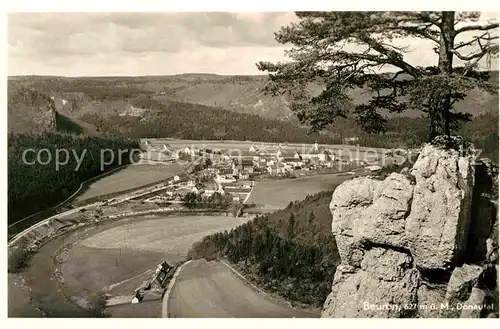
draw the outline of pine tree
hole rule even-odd
[[[290,107],[301,122],[309,124],[314,131],[324,129],[340,118],[347,118],[353,107],[356,122],[369,133],[378,133],[387,131],[387,121],[380,110],[399,113],[411,108],[420,110],[430,119],[429,136],[448,135],[458,122],[471,119],[468,114],[452,112],[454,104],[462,100],[470,89],[478,87],[493,93],[498,92],[498,86],[487,84],[488,72],[478,72],[478,64],[482,60],[498,56],[498,21],[479,24],[480,12],[296,12],[300,22],[283,27],[276,34],[277,43],[294,45],[287,53],[290,60],[278,63],[260,62],[256,65],[260,70],[269,72],[269,81],[264,91],[274,95],[288,95]],[[410,62],[407,49],[393,41],[409,37],[424,39],[432,43],[434,48],[428,50],[436,54],[436,65],[429,67],[419,67]],[[364,103],[355,106],[350,103],[349,90],[362,87],[366,88],[371,98]],[[310,92],[308,85],[320,82],[324,87],[319,94]],[[381,68],[396,70],[394,74],[378,74]],[[462,61],[461,66],[455,66],[454,59]]]
[[[289,217],[288,220],[288,224],[286,233],[288,239],[292,239],[294,235],[295,231],[295,216],[293,212],[292,212]]]

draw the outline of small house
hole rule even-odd
[[[302,167],[304,164],[305,163],[301,160],[294,157],[285,157],[284,159],[283,157],[282,163],[284,163],[284,164],[294,168],[297,167]]]
[[[231,183],[236,181],[236,179],[231,175],[222,175],[218,173],[219,174],[216,174],[215,180],[219,183]]]
[[[277,164],[269,165],[267,168],[268,173],[271,175],[277,175],[284,174],[286,171],[285,167],[283,164],[279,163]]]
[[[243,159],[241,162],[242,170],[247,173],[253,173],[254,171],[254,165],[253,160],[249,159]]]

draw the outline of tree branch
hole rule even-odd
[[[391,64],[403,70],[414,77],[420,76],[420,71],[406,62],[402,59],[400,54],[393,50],[388,49],[384,47],[378,42],[374,39],[368,36],[360,36],[359,39],[367,44],[372,48],[378,52],[386,56],[388,58],[383,61],[387,64]]]
[[[475,38],[467,42],[464,42],[460,43],[454,47],[454,50],[457,50],[463,47],[471,45],[475,42],[479,42],[480,39],[487,40],[492,40],[495,38],[489,38],[491,37],[485,38],[483,38],[487,35],[489,35],[489,32],[485,32],[485,33],[478,37],[473,37]]]
[[[477,53],[467,56],[461,54],[457,51],[453,49],[454,50],[449,50],[460,59],[464,61],[470,61],[474,59],[479,58],[485,55],[486,53],[482,51],[479,53]]]
[[[463,27],[456,30],[455,31],[455,36],[461,33],[468,31],[482,31],[494,29],[499,27],[499,23],[497,22],[493,23],[491,23],[487,25],[472,25]]]

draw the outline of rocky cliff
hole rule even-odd
[[[334,191],[330,207],[333,218],[332,227],[342,263],[337,267],[332,286],[332,290],[324,305],[322,317],[498,317],[498,168],[487,159],[477,160],[472,146],[458,137],[447,138],[439,137],[425,146],[411,169],[391,174],[383,180],[365,177],[357,178],[344,182]]]
[[[9,91],[8,108],[8,128],[9,132],[21,133],[28,132],[55,131],[56,129],[56,110],[54,102],[49,96],[40,92],[33,88],[29,89],[21,88],[14,91]]]

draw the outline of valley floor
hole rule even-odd
[[[160,163],[156,164],[136,164],[130,165],[123,169],[99,180],[93,183],[82,193],[74,201],[81,201],[98,196],[124,191],[136,188],[173,177],[176,174],[182,171],[183,167],[181,164],[175,163],[165,164]]]
[[[168,317],[199,318],[227,318],[231,317],[244,318],[302,318],[319,317],[320,314],[294,309],[252,288],[225,265],[217,261],[208,262],[203,259],[190,262],[183,268],[168,299]]]
[[[86,305],[94,298],[104,292],[114,296],[127,296],[131,300],[135,290],[144,280],[148,279],[158,264],[165,261],[173,265],[184,260],[191,245],[205,236],[219,231],[228,230],[242,224],[246,220],[229,216],[174,216],[170,217],[148,217],[125,219],[76,230],[53,239],[41,247],[31,260],[26,275],[26,285],[30,288],[24,289],[16,286],[12,291],[12,299],[17,298],[19,302],[13,303],[8,316],[17,317],[28,316],[33,313],[33,305],[41,310],[45,316],[56,317],[85,317],[89,314],[80,307]],[[112,316],[127,317],[156,317],[161,315],[161,295],[156,300],[138,304],[128,304],[109,308],[105,311]],[[20,277],[12,275],[9,279],[9,285],[13,286]]]

